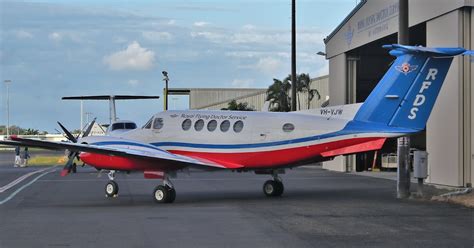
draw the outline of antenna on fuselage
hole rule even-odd
[[[111,124],[117,120],[115,101],[116,100],[125,100],[146,99],[157,99],[160,97],[158,96],[154,96],[134,95],[97,95],[93,96],[78,96],[62,97],[62,100],[108,100],[109,102],[109,124]]]

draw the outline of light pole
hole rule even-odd
[[[9,80],[4,80],[4,81],[6,85],[7,98],[7,102],[6,105],[7,103],[6,109],[7,107],[7,127],[6,125],[7,138],[9,135],[9,130],[10,122],[9,118],[10,114],[9,115],[10,109],[9,111],[10,106],[9,101],[9,84],[13,81]]]
[[[163,77],[163,81],[165,81],[165,90],[164,95],[165,95],[164,99],[165,103],[165,111],[169,110],[168,109],[168,84],[169,80],[168,73],[166,71],[162,71]]]

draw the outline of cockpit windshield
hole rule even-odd
[[[146,129],[150,129],[153,121],[153,117],[151,118],[150,119],[142,128]]]

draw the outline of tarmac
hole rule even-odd
[[[270,178],[264,175],[225,172],[178,174],[178,178],[172,180],[177,191],[176,201],[172,204],[155,204],[152,198],[152,190],[161,181],[144,179],[141,173],[119,174],[116,178],[120,188],[118,198],[105,198],[104,186],[108,179],[104,172],[100,178],[94,168],[78,167],[78,173],[60,178],[58,167],[13,168],[11,153],[0,152],[0,189],[29,173],[34,173],[0,193],[0,247],[212,247],[474,247],[473,209],[447,203],[415,200],[396,200],[396,181],[328,171],[315,167],[307,167],[289,170],[282,177],[285,184],[285,192],[282,197],[272,198],[265,197],[262,192],[262,184]]]

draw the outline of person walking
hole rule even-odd
[[[14,167],[17,167],[21,165],[20,151],[20,147],[18,146],[16,146],[15,149],[15,156]]]
[[[21,166],[22,167],[27,167],[28,165],[28,160],[30,157],[28,149],[28,147],[25,147],[22,160],[23,160]]]

